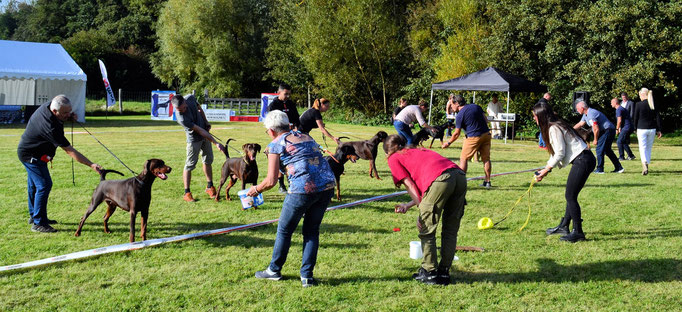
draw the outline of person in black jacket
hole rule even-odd
[[[286,113],[290,123],[290,127],[293,129],[298,130],[300,126],[300,117],[295,104],[290,98],[291,94],[291,87],[287,84],[280,84],[278,90],[278,97],[272,101],[268,107],[268,112],[275,110],[279,110]]]
[[[661,137],[661,122],[659,114],[654,105],[652,92],[646,88],[642,88],[639,92],[639,94],[641,101],[636,103],[634,107],[633,122],[636,129],[639,144],[640,156],[643,168],[642,175],[648,175],[648,166],[651,160],[651,150],[655,136]]]
[[[75,149],[66,138],[64,134],[64,121],[75,121],[76,115],[72,111],[71,101],[65,95],[58,95],[50,102],[42,104],[30,118],[25,131],[22,135],[17,150],[18,156],[25,168],[28,175],[28,210],[30,215],[29,222],[32,231],[46,233],[58,232],[50,224],[58,223],[53,220],[49,220],[47,216],[47,204],[52,185],[52,179],[47,165],[55,156],[57,147],[61,147],[70,157],[98,172],[103,168],[99,165],[92,162]]]

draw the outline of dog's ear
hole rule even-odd
[[[259,153],[261,150],[261,145],[256,143],[257,144],[254,144],[255,149],[256,153]]]
[[[150,168],[152,160],[151,159],[147,159],[149,160],[146,160],[143,166],[143,170],[142,174],[144,175],[145,174],[151,170],[151,168]]]
[[[244,144],[242,146],[242,150],[246,151],[249,145],[249,143]]]

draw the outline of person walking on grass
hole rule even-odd
[[[58,95],[49,102],[41,105],[30,118],[18,145],[17,154],[28,175],[27,180],[29,223],[33,232],[48,233],[58,232],[50,225],[58,222],[48,219],[47,212],[48,198],[53,185],[47,162],[52,161],[55,156],[57,147],[63,148],[64,152],[75,160],[99,173],[102,167],[92,162],[75,149],[66,138],[64,134],[64,121],[75,121],[77,117],[72,111],[71,101],[64,95]]]
[[[335,185],[335,178],[328,163],[320,152],[319,145],[308,135],[290,129],[290,123],[286,114],[280,111],[270,111],[264,121],[266,132],[272,141],[268,146],[269,151],[267,176],[260,184],[252,186],[248,191],[247,196],[255,196],[275,186],[279,172],[280,162],[286,169],[290,185],[289,191],[284,200],[277,229],[277,234],[270,264],[265,270],[256,272],[254,277],[263,279],[278,280],[282,278],[281,271],[286,261],[290,247],[292,236],[299,222],[303,218],[302,234],[303,238],[303,251],[300,275],[303,288],[317,284],[312,274],[316,263],[319,244],[319,230],[324,214],[333,194]]]
[[[611,145],[615,136],[615,127],[604,114],[597,110],[589,107],[584,101],[580,100],[576,105],[576,110],[582,117],[581,121],[575,124],[573,128],[577,130],[585,125],[591,126],[594,135],[594,139],[593,143],[596,147],[597,166],[596,167],[595,173],[600,174],[604,174],[604,155],[608,156],[614,167],[613,173],[621,173],[625,171],[617,157],[611,148]]]
[[[548,104],[539,102],[533,108],[533,117],[546,139],[547,149],[550,156],[545,168],[536,173],[536,180],[540,183],[554,167],[562,168],[572,164],[567,180],[565,193],[566,203],[565,214],[558,226],[546,230],[546,235],[563,234],[559,240],[573,243],[586,239],[582,228],[581,209],[577,199],[589,176],[595,168],[596,160],[586,143],[580,136],[567,122],[556,115]],[[569,225],[573,220],[573,230],[569,233]]]
[[[202,156],[203,170],[207,183],[205,191],[212,199],[218,196],[212,180],[212,166],[213,158],[212,143],[221,151],[224,152],[224,146],[215,140],[210,133],[211,126],[201,108],[198,104],[194,95],[188,95],[184,97],[181,95],[175,95],[171,100],[177,121],[185,130],[187,140],[185,166],[183,172],[183,179],[184,191],[183,200],[190,202],[196,202],[190,190],[191,176],[191,172],[195,169],[198,158],[200,152]]]
[[[618,134],[617,144],[619,153],[619,161],[628,160],[634,160],[635,157],[630,148],[630,135],[632,134],[633,130],[631,123],[630,112],[622,106],[620,104],[617,98],[613,98],[611,101],[611,105],[616,111],[616,134]],[[624,152],[629,156],[626,159]]]
[[[404,184],[412,200],[408,203],[396,204],[395,213],[406,213],[410,207],[417,205],[419,210],[417,224],[423,252],[423,258],[422,263],[417,273],[412,276],[415,280],[428,284],[435,284],[446,285],[450,283],[449,271],[456,252],[457,237],[461,219],[463,215],[467,188],[466,174],[453,162],[434,151],[422,148],[416,148],[410,145],[399,135],[391,135],[386,139],[387,161],[392,174],[394,184],[398,186]],[[437,256],[436,233],[439,221],[442,225],[440,262]]]
[[[636,128],[639,145],[640,156],[642,164],[642,175],[647,175],[649,172],[649,165],[651,161],[651,152],[653,143],[655,137],[661,138],[662,135],[661,130],[662,129],[660,116],[654,105],[652,92],[646,88],[642,88],[639,92],[639,94],[641,101],[635,104],[633,118],[633,124]]]
[[[325,125],[322,119],[322,113],[328,111],[330,107],[330,101],[324,98],[320,98],[315,100],[312,107],[304,112],[300,117],[300,127],[299,129],[302,133],[309,134],[310,131],[315,128],[319,128],[323,135],[324,135],[335,141],[338,145],[340,143],[339,139],[333,136],[326,130]]]
[[[463,144],[459,164],[463,171],[467,173],[468,164],[468,160],[471,159],[479,152],[484,165],[485,180],[480,186],[487,188],[491,188],[491,163],[490,159],[491,141],[491,135],[490,130],[487,124],[487,119],[481,107],[475,104],[470,104],[466,105],[464,99],[460,94],[454,97],[455,104],[455,111],[458,112],[456,119],[455,131],[451,138],[446,142],[442,144],[442,148],[447,148],[460,137],[462,128],[466,131],[466,138]]]

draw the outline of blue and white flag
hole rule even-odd
[[[114,94],[111,88],[110,84],[108,80],[106,67],[102,61],[98,59],[99,65],[101,72],[105,88],[107,95],[107,107],[109,107],[115,105],[115,99]]]

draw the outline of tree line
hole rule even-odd
[[[682,115],[680,85],[682,74],[682,1],[594,0],[266,0],[68,0],[62,1],[36,0],[28,3],[9,0],[0,13],[0,39],[61,43],[90,77],[99,77],[97,57],[107,62],[111,81],[124,87],[153,89],[166,87],[182,91],[208,89],[212,96],[255,97],[282,82],[292,85],[300,102],[309,88],[314,96],[332,98],[336,112],[345,112],[347,118],[386,116],[401,96],[413,103],[429,96],[431,84],[492,66],[546,85],[553,94],[558,112],[573,119],[570,102],[572,91],[592,91],[592,105],[610,114],[608,100],[624,91],[635,97],[640,87],[653,88],[667,131],[679,128]],[[526,118],[538,94],[514,94],[511,100],[513,110]],[[437,92],[437,104],[442,107],[447,93]],[[100,80],[91,78],[88,83],[98,89]],[[480,96],[487,102],[488,93]]]

